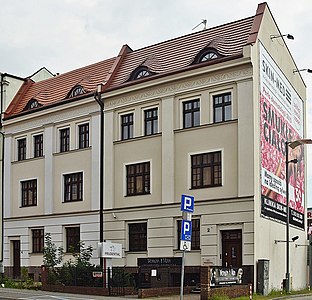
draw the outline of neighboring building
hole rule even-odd
[[[7,273],[17,277],[21,266],[28,266],[33,274],[42,263],[43,234],[51,233],[53,242],[66,249],[81,240],[95,248],[99,239],[100,179],[100,107],[94,99],[94,93],[100,83],[104,110],[104,218],[104,238],[123,245],[123,258],[114,260],[113,266],[145,267],[144,282],[148,286],[152,281],[150,269],[179,263],[182,253],[179,249],[181,214],[180,208],[181,194],[195,195],[195,211],[193,215],[192,251],[186,253],[186,282],[199,279],[199,267],[206,264],[244,270],[243,280],[257,282],[257,266],[260,261],[269,260],[269,289],[279,289],[285,274],[285,243],[274,242],[285,240],[285,141],[304,137],[306,87],[299,74],[292,71],[297,68],[266,3],[259,5],[255,16],[191,34],[133,51],[127,46],[123,46],[118,56],[38,83],[26,82],[7,109],[4,123],[5,139],[5,160],[4,263]],[[290,236],[298,235],[300,239],[305,240],[304,161],[300,155],[299,175],[291,176],[290,200],[291,214]],[[290,254],[292,289],[305,288],[307,281],[306,247],[296,248],[291,244]],[[169,280],[174,283],[180,280],[175,272],[169,278],[158,276],[157,281]],[[98,258],[95,250],[92,262],[97,264]]]
[[[25,79],[20,77],[15,76],[7,73],[0,73],[0,128],[1,132],[0,139],[0,180],[1,184],[0,195],[0,200],[2,197],[3,192],[2,183],[3,157],[4,153],[3,148],[4,144],[3,143],[2,126],[3,112],[5,111],[9,104],[15,96],[18,91],[21,87],[23,83],[29,79],[35,82],[49,78],[53,77],[54,75],[44,67],[43,67],[32,75]],[[3,273],[3,264],[2,266],[3,258],[3,250],[2,248],[3,244],[1,241],[0,248],[0,272]],[[3,235],[2,224],[2,200],[1,200],[0,211],[1,220],[0,225],[0,235],[2,240]]]

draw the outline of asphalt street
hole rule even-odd
[[[51,292],[40,291],[26,290],[15,289],[5,288],[0,288],[0,300],[6,300],[10,299],[19,300],[96,300],[100,299],[105,300],[131,300],[138,299],[137,296],[114,297],[104,296],[83,295],[63,293]],[[200,294],[191,294],[189,295],[183,295],[184,300],[200,300]],[[173,295],[175,296],[157,297],[157,300],[177,300],[181,299],[179,295]]]

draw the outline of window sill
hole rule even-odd
[[[54,152],[53,155],[55,156],[67,154],[71,153],[76,152],[84,151],[92,149],[92,148],[90,145],[89,147],[83,148],[79,148],[66,151],[60,152]]]
[[[162,135],[161,131],[160,133],[157,133],[149,135],[140,136],[127,139],[121,140],[116,140],[112,143],[116,144],[120,144],[128,142],[136,141],[144,139],[148,139],[150,138],[163,136]]]
[[[141,251],[139,250],[135,251],[131,251],[129,250],[124,252],[127,254],[142,254],[146,253],[147,255],[147,250],[143,250]]]
[[[126,195],[123,197],[133,197],[140,196],[151,195],[150,191],[149,193],[134,194],[130,195]]]

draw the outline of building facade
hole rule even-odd
[[[27,266],[33,274],[42,263],[42,248],[45,233],[50,233],[54,242],[68,250],[80,240],[96,248],[99,240],[100,201],[103,201],[103,239],[122,244],[122,259],[113,260],[113,266],[146,267],[145,284],[149,284],[152,279],[149,270],[181,259],[180,240],[181,213],[180,204],[182,194],[193,195],[195,199],[195,209],[192,219],[192,249],[186,253],[186,266],[189,270],[189,280],[198,280],[198,268],[203,265],[244,270],[244,276],[256,286],[259,261],[268,261],[267,280],[268,289],[279,289],[285,274],[285,243],[276,243],[285,240],[285,161],[283,144],[291,139],[304,138],[305,86],[299,74],[292,71],[297,68],[267,5],[263,3],[259,5],[255,16],[191,34],[133,51],[129,46],[123,46],[118,56],[38,83],[31,82],[21,90],[7,109],[4,123],[5,151],[4,264],[8,273],[18,277],[21,266]],[[300,190],[290,189],[291,222],[289,235],[306,239],[304,189],[304,155],[301,156],[300,175],[293,177],[293,187],[300,183]],[[306,248],[295,248],[290,246],[290,268],[292,288],[297,289],[307,286]],[[104,107],[104,144],[102,154],[100,144],[101,108],[93,97],[98,87]],[[103,179],[100,175],[101,155],[103,159]],[[104,192],[101,200],[100,189],[103,180]],[[96,250],[92,262],[98,263]],[[177,280],[173,273],[171,281]]]

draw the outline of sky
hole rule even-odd
[[[30,76],[41,67],[45,67],[53,73],[62,73],[118,55],[122,45],[127,44],[134,50],[176,37],[194,32],[193,28],[205,19],[207,20],[207,28],[252,16],[256,13],[257,5],[263,1],[251,0],[115,0],[4,0],[0,0],[0,72],[7,73],[22,77]],[[267,2],[280,31],[294,36],[295,40],[286,40],[287,45],[293,56],[298,68],[312,68],[312,60],[310,56],[312,45],[312,0],[268,0]],[[306,137],[312,138],[312,74],[300,72],[307,86],[307,126]],[[312,207],[312,146],[306,146],[308,155],[307,196],[308,207]],[[202,23],[194,31],[203,29]]]

